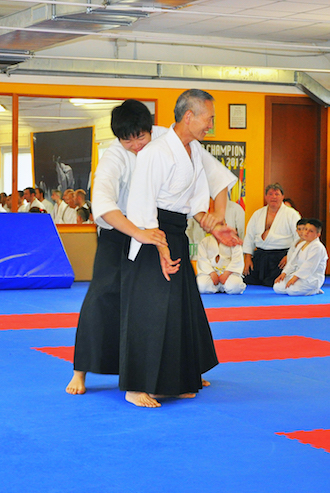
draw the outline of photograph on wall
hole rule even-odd
[[[35,181],[35,186],[42,188],[45,192],[45,196],[49,201],[53,189],[57,189],[63,192],[67,189],[82,189],[86,191],[86,198],[90,200],[91,176],[93,132],[93,127],[80,128],[67,130],[33,133],[33,150]]]
[[[238,203],[245,211],[245,199],[246,179],[245,175],[246,163],[246,142],[214,141],[203,141],[201,143],[205,149],[209,152],[233,173],[237,176],[238,180],[237,182],[230,192],[230,200]]]

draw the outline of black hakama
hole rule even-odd
[[[128,248],[123,247],[128,244],[129,238],[115,229],[110,230],[102,229],[100,234],[94,264],[93,277],[81,309],[76,335],[74,363],[74,370],[104,374],[119,374],[120,309],[121,267],[122,257]]]
[[[171,277],[171,281],[167,281],[162,274],[157,248],[152,245],[142,245],[134,262],[124,259],[122,271],[122,292],[126,292],[122,299],[122,320],[120,350],[120,390],[141,391],[154,394],[175,395],[190,392],[197,392],[202,386],[201,375],[215,366],[218,362],[210,329],[197,286],[194,273],[189,256],[188,239],[185,233],[187,224],[186,215],[168,211],[158,210],[159,229],[165,231],[172,259],[181,258],[179,271]]]
[[[249,285],[262,285],[270,287],[273,287],[275,279],[280,275],[282,271],[279,267],[279,264],[282,259],[287,253],[289,249],[265,250],[257,247],[253,254],[253,269],[250,274],[244,277],[244,282]]]

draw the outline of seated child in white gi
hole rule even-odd
[[[299,242],[292,255],[282,272],[275,280],[273,288],[277,294],[302,295],[312,295],[322,293],[321,287],[324,283],[326,266],[328,257],[326,249],[319,239],[322,228],[322,223],[317,219],[308,219],[303,236],[304,241]]]
[[[298,235],[299,235],[299,241],[295,240],[288,251],[287,256],[286,263],[289,262],[289,261],[293,254],[297,246],[303,241],[305,241],[304,238],[305,226],[308,222],[308,219],[304,218],[302,218],[297,222],[297,226],[296,230]]]
[[[198,244],[197,275],[196,279],[200,293],[211,293],[224,292],[228,294],[242,294],[247,286],[242,279],[242,275],[244,264],[244,260],[242,246],[238,245],[234,247],[229,247],[219,242],[213,235],[208,235]]]

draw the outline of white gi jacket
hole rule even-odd
[[[244,264],[243,251],[241,245],[238,245],[234,247],[229,247],[217,242],[217,240],[211,235],[204,238],[199,244],[198,248],[197,271],[198,274],[204,274],[209,275],[213,270],[219,275],[226,271],[233,272],[242,275]],[[218,261],[217,260],[218,255],[220,257]]]
[[[57,203],[56,203],[51,214],[55,224],[62,224],[64,223],[63,216],[67,206],[67,204],[63,201],[62,200],[60,204],[59,207]]]
[[[39,200],[35,198],[32,202],[33,203],[28,203],[26,208],[26,212],[29,212],[31,208],[36,207],[41,209],[46,210],[44,205]]]
[[[315,238],[303,251],[302,248],[306,242],[304,241],[299,243],[291,257],[290,261],[286,265],[283,271],[288,277],[296,276],[300,279],[305,280],[313,286],[314,282],[318,289],[323,285],[325,278],[325,273],[328,257],[327,252],[324,246],[318,238]]]
[[[101,216],[107,212],[115,210],[119,210],[126,216],[127,199],[129,191],[131,176],[135,167],[136,159],[136,155],[131,152],[124,149],[117,138],[104,153],[96,169],[93,191],[92,207],[93,217],[96,224],[106,229],[113,229]],[[203,163],[211,188],[210,192],[213,199],[226,187],[231,188],[235,185],[237,178],[224,166],[207,151],[202,148]],[[161,127],[154,126],[151,136],[153,140],[166,133],[168,129]]]
[[[265,241],[261,238],[265,230],[267,211],[268,205],[254,212],[247,225],[246,232],[243,244],[243,252],[252,255],[256,247],[266,250],[281,249],[289,248],[294,240],[298,241],[299,237],[296,231],[296,226],[297,222],[300,218],[300,214],[294,209],[286,206],[282,203],[280,208],[275,217]]]
[[[242,239],[244,239],[245,225],[245,211],[238,203],[228,200],[225,215],[225,220],[227,225],[237,230],[238,236]]]
[[[132,177],[127,206],[127,216],[137,227],[150,229],[158,227],[157,208],[185,214],[191,217],[200,212],[207,212],[209,207],[209,200],[210,194],[207,180],[202,161],[202,148],[198,141],[190,141],[191,155],[191,160],[183,144],[171,126],[167,133],[150,143],[138,153],[135,170]],[[129,258],[134,261],[141,244],[132,238],[131,243]]]

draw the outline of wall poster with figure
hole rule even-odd
[[[67,130],[43,132],[39,132],[33,133],[33,158],[35,181],[35,186],[44,189],[46,198],[50,200],[51,194],[53,189],[58,189],[62,191],[71,188],[75,190],[80,188],[86,190],[86,198],[90,200],[93,139],[94,127],[86,127]]]
[[[214,141],[205,141],[204,139],[201,143],[205,149],[215,157],[234,174],[237,176],[238,180],[236,184],[230,192],[230,200],[238,203],[245,211],[245,200],[246,178],[245,174],[246,162],[246,142]]]

